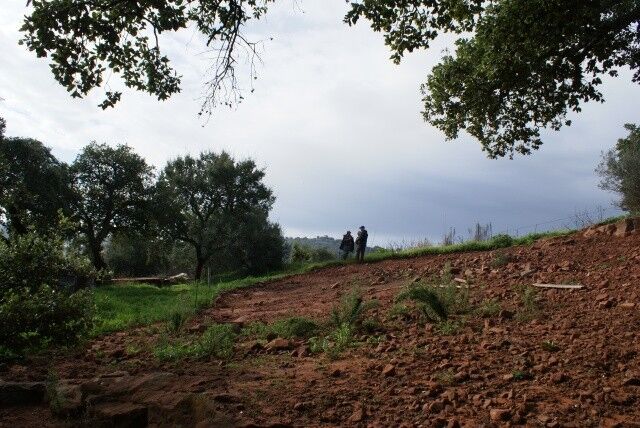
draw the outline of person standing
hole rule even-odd
[[[367,244],[368,233],[364,226],[360,226],[355,242],[356,248],[356,260],[359,262],[364,262],[364,256]]]
[[[354,251],[354,239],[350,231],[347,231],[345,235],[343,236],[342,241],[339,248],[341,251],[341,257],[344,261],[348,258],[349,254],[350,253]]]

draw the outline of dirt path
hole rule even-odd
[[[155,426],[374,426],[451,426],[640,427],[640,234],[622,238],[607,236],[585,237],[581,235],[538,242],[534,246],[505,249],[509,262],[493,269],[496,252],[436,256],[330,268],[228,293],[188,324],[187,331],[198,331],[209,322],[245,324],[255,321],[269,322],[293,315],[325,319],[343,295],[357,286],[367,299],[376,299],[381,303],[369,315],[382,321],[382,331],[357,338],[356,344],[335,361],[321,355],[309,356],[302,341],[294,341],[287,350],[269,351],[249,340],[238,344],[231,360],[223,363],[214,359],[159,363],[147,348],[158,338],[157,326],[102,337],[77,354],[5,368],[2,379],[41,381],[51,369],[84,401],[94,393],[91,410],[106,421],[142,419]],[[472,283],[471,300],[477,304],[493,298],[502,306],[500,313],[490,317],[468,316],[455,335],[440,335],[410,314],[396,319],[388,315],[395,295],[410,282],[440,274],[446,264],[456,276]],[[541,290],[538,294],[539,313],[530,321],[516,320],[521,304],[513,286],[537,283],[582,283],[583,290]],[[15,426],[43,419],[54,425],[64,423],[64,419],[54,419],[43,405],[0,409],[0,426]],[[82,416],[72,414],[69,420],[78,421]]]

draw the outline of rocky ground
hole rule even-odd
[[[566,427],[640,427],[640,234],[629,232],[633,225],[588,230],[568,237],[542,240],[531,246],[491,252],[454,254],[330,268],[228,293],[186,325],[186,331],[196,334],[211,322],[245,325],[255,321],[268,322],[294,315],[324,320],[341,297],[357,286],[366,300],[376,299],[381,303],[366,315],[382,323],[375,332],[359,333],[351,347],[334,360],[323,354],[310,355],[307,341],[278,339],[266,345],[251,338],[237,342],[230,360],[192,359],[162,364],[150,352],[160,332],[157,325],[100,337],[73,354],[35,357],[22,365],[5,366],[0,373],[0,426],[57,426],[64,425],[125,426],[377,426],[471,427],[514,426]],[[442,275],[448,270],[461,287],[469,287],[472,304],[481,308],[488,301],[499,304],[498,310],[483,314],[474,312],[456,319],[459,329],[444,335],[414,312],[392,315],[395,296],[410,283]],[[538,289],[533,308],[526,307],[517,288],[538,283],[583,285],[581,289]]]

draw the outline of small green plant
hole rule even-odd
[[[442,335],[453,335],[457,333],[463,327],[464,323],[463,321],[444,320],[440,322],[435,325],[436,332]]]
[[[320,353],[325,352],[329,349],[330,345],[329,340],[325,337],[311,337],[308,342],[308,345],[311,353],[316,354]]]
[[[300,317],[292,317],[278,320],[271,324],[257,323],[253,323],[244,328],[242,332],[243,336],[252,336],[261,339],[267,339],[271,337],[296,338],[308,338],[314,336],[319,331],[319,327],[317,323],[306,318]]]
[[[395,302],[391,307],[389,311],[389,316],[392,318],[404,318],[408,316],[410,312],[410,310],[408,306],[402,303],[398,302]]]
[[[414,301],[423,314],[432,322],[438,322],[446,320],[448,317],[448,311],[443,301],[441,300],[437,289],[430,286],[419,285],[415,286],[411,286],[397,296],[396,301],[410,300]]]
[[[333,308],[331,314],[330,322],[333,327],[339,328],[344,324],[351,326],[353,326],[359,323],[363,314],[367,308],[363,301],[361,293],[356,287],[351,292],[343,297],[339,305]]]
[[[362,323],[362,329],[365,333],[370,334],[383,329],[383,326],[379,319],[375,318],[366,318]]]
[[[46,378],[45,386],[46,396],[49,406],[50,410],[55,414],[59,413],[62,408],[64,404],[62,398],[58,392],[59,382],[59,378],[57,374],[53,371],[49,371]]]
[[[531,378],[531,374],[527,372],[520,370],[513,370],[512,375],[514,380],[519,381],[526,380]]]
[[[560,348],[554,341],[548,340],[544,340],[541,344],[542,349],[549,352],[557,352]]]
[[[478,314],[482,317],[487,318],[497,316],[500,312],[502,308],[498,300],[494,298],[492,299],[484,300],[476,310]]]
[[[169,332],[175,334],[181,331],[186,321],[186,315],[181,311],[175,310],[171,315],[170,319],[168,323],[168,328]]]
[[[531,286],[520,286],[515,288],[520,300],[520,309],[515,317],[520,321],[525,322],[534,319],[539,313],[539,307],[537,299],[537,290]]]
[[[326,351],[329,358],[334,359],[338,358],[340,354],[350,347],[353,341],[353,328],[351,325],[344,323],[333,331],[330,336],[332,344]]]

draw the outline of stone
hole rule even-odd
[[[45,384],[42,382],[8,382],[0,381],[0,407],[7,406],[20,406],[38,404],[43,403],[45,396]]]
[[[440,412],[444,409],[444,405],[443,401],[439,400],[432,402],[428,407],[428,412],[434,414],[436,414]]]
[[[80,412],[84,407],[82,389],[80,385],[60,384],[55,389],[55,396],[49,396],[49,405],[53,413],[64,416],[76,414]]]
[[[91,407],[91,413],[96,422],[109,426],[128,427],[132,428],[143,427],[147,427],[148,423],[148,409],[144,406],[128,403],[102,403],[95,406]]]
[[[349,422],[353,423],[360,422],[364,419],[365,413],[364,409],[361,403],[356,403],[354,406],[353,411],[351,415],[348,420]]]
[[[383,369],[382,371],[382,375],[386,377],[390,377],[395,375],[396,371],[395,366],[391,364],[387,364]]]
[[[291,344],[289,340],[282,338],[276,338],[267,343],[265,347],[265,348],[270,351],[275,351],[288,350],[291,346]]]
[[[619,305],[619,306],[624,309],[634,309],[636,305],[635,303],[631,302],[625,302]]]
[[[507,421],[511,419],[511,412],[507,409],[491,409],[490,412],[490,417],[491,421],[496,422],[502,422]]]

